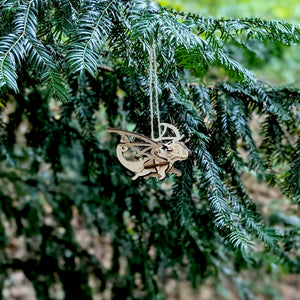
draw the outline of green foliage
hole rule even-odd
[[[167,270],[171,270],[174,278],[187,279],[196,287],[208,277],[221,278],[222,274],[233,280],[242,299],[254,298],[247,285],[238,275],[241,270],[257,268],[274,264],[294,272],[300,272],[299,260],[294,257],[298,241],[295,237],[297,230],[284,227],[279,231],[275,224],[268,224],[249,195],[242,179],[243,174],[252,173],[260,180],[276,185],[293,201],[299,201],[300,188],[299,131],[299,92],[291,87],[277,87],[259,81],[249,67],[252,57],[270,55],[269,43],[291,46],[300,42],[300,27],[279,21],[265,21],[258,19],[226,19],[209,18],[164,8],[153,2],[143,0],[125,1],[108,0],[94,1],[39,0],[23,1],[5,0],[0,9],[0,107],[2,111],[0,122],[0,200],[1,281],[13,270],[22,270],[34,286],[38,299],[51,299],[50,287],[61,282],[66,299],[91,299],[93,292],[89,280],[97,280],[97,293],[110,289],[113,299],[155,299],[163,296]],[[104,133],[107,126],[126,127],[133,123],[136,131],[150,135],[149,94],[149,53],[154,41],[157,49],[158,85],[162,119],[177,125],[190,140],[188,146],[193,152],[193,158],[180,164],[183,176],[179,178],[169,178],[165,184],[153,180],[132,182],[128,173],[119,165],[114,153],[117,138]],[[112,257],[108,265],[90,250],[92,237],[108,239]],[[7,251],[9,243],[15,237],[24,237],[24,257],[19,259]],[[82,227],[90,233],[89,247],[77,237],[76,223],[81,220]],[[260,116],[262,123],[259,134],[260,142],[255,139],[251,123],[253,116]],[[137,284],[136,276],[141,276],[142,286]],[[214,75],[221,74],[217,81]]]
[[[263,2],[263,3],[258,0],[245,0],[241,1],[235,0],[213,0],[215,1],[207,0],[200,1],[196,0],[156,0],[163,6],[168,6],[176,8],[178,10],[194,12],[204,16],[229,17],[235,18],[248,17],[257,17],[267,19],[282,19],[287,20],[290,22],[296,22],[300,20],[299,8],[300,6],[298,0],[292,0],[285,2],[278,0]]]
[[[203,16],[212,16],[220,18],[233,18],[246,19],[250,17],[258,17],[262,19],[271,20],[275,19],[287,21],[299,25],[300,19],[300,3],[296,0],[292,0],[287,2],[281,1],[267,1],[263,3],[257,0],[242,0],[244,1],[232,0],[228,1],[222,0],[204,0],[200,2],[197,0],[157,0],[161,5],[168,6],[185,11],[195,12]],[[298,68],[299,64],[299,46],[288,48],[281,44],[269,43],[265,42],[263,46],[253,42],[248,44],[251,50],[255,54],[248,53],[244,59],[249,61],[249,66],[253,71],[257,73],[258,78],[269,81],[277,85],[288,84],[292,83],[299,88],[299,72]],[[232,54],[236,59],[244,54],[235,47],[231,47]]]

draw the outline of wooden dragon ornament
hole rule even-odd
[[[135,180],[140,177],[148,178],[151,177],[156,177],[160,180],[165,179],[167,173],[173,173],[178,176],[180,176],[181,172],[173,166],[176,161],[185,160],[191,155],[191,152],[182,141],[183,136],[181,136],[177,128],[173,125],[166,123],[159,124],[163,127],[162,134],[157,139],[151,139],[141,134],[131,132],[124,130],[109,128],[107,132],[117,133],[121,135],[121,140],[116,149],[117,156],[121,164],[131,171],[137,174],[131,179]],[[173,132],[174,136],[167,136],[168,130]]]
[[[167,123],[160,123],[160,113],[159,113],[157,69],[155,44],[153,44],[149,53],[149,87],[150,105],[151,127],[151,139],[141,134],[131,132],[119,129],[109,128],[107,132],[117,133],[121,135],[121,140],[116,149],[117,156],[121,164],[131,171],[137,173],[132,177],[133,181],[140,177],[148,178],[151,177],[155,177],[161,180],[166,178],[167,173],[173,173],[179,177],[182,173],[173,166],[176,161],[186,160],[191,153],[192,153],[181,140],[183,139],[178,130],[175,126]],[[154,70],[154,86],[156,107],[158,130],[158,138],[154,138],[154,126],[153,91],[153,83],[152,79]]]

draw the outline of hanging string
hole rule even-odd
[[[151,125],[151,138],[154,139],[154,120],[153,99],[153,77],[152,79],[153,73],[153,64],[154,66],[154,84],[155,98],[156,106],[157,120],[159,137],[161,137],[161,133],[160,114],[159,106],[158,93],[158,87],[157,70],[156,55],[156,51],[155,44],[153,44],[151,50],[150,48],[149,63],[149,81],[150,105]]]
[[[158,97],[158,88],[157,71],[156,54],[156,48],[154,43],[153,46],[153,56],[154,70],[155,88],[154,86],[155,91],[155,95],[156,107],[157,117],[158,127],[159,137],[161,137],[161,133],[160,116],[159,104]]]
[[[151,47],[149,57],[149,90],[150,106],[151,124],[151,139],[154,139],[154,120],[153,103],[153,88],[152,77],[153,67],[152,62],[153,64],[153,50]]]

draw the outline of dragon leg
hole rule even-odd
[[[179,170],[173,167],[172,167],[169,172],[175,174],[177,176],[181,176],[182,174],[183,173]]]
[[[132,176],[132,180],[135,180],[140,177],[144,177],[152,173],[154,173],[157,171],[153,168],[148,168],[150,169],[144,169],[136,174],[133,178]]]

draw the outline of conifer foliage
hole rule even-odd
[[[54,286],[60,285],[67,299],[92,299],[93,294],[109,292],[112,299],[164,299],[164,284],[169,276],[179,280],[189,280],[195,288],[208,277],[219,279],[224,275],[236,284],[241,299],[255,298],[238,274],[241,270],[282,265],[291,272],[300,272],[300,262],[296,255],[299,244],[299,229],[270,222],[264,218],[249,195],[242,179],[244,174],[253,174],[258,179],[279,186],[286,198],[300,203],[300,188],[299,91],[291,87],[277,87],[258,81],[248,66],[253,57],[266,55],[271,44],[291,46],[300,42],[300,29],[296,26],[279,21],[265,21],[258,19],[216,19],[170,10],[148,0],[3,0],[0,9],[0,239],[1,250],[0,289],[11,272],[22,270],[33,285],[38,299],[56,299],[52,292]],[[106,133],[107,126],[123,128],[150,135],[149,90],[149,54],[154,43],[157,51],[158,91],[162,120],[174,124],[190,139],[188,146],[193,152],[192,158],[178,165],[184,175],[159,183],[155,179],[131,181],[129,173],[118,164],[114,150],[119,139]],[[112,255],[105,260],[93,250],[95,239],[101,240],[103,249]],[[258,140],[254,137],[251,121],[254,115],[260,117],[261,123]],[[23,257],[16,256],[11,249],[14,239],[22,240]],[[90,237],[86,243],[77,236],[80,230]],[[213,79],[216,72],[220,75],[218,80]]]

